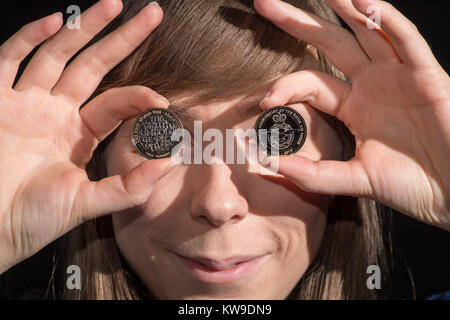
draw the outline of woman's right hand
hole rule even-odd
[[[117,128],[124,119],[136,116],[150,107],[167,108],[169,102],[151,89],[143,87],[128,87],[111,89],[93,99],[80,110],[81,106],[94,92],[105,75],[115,66],[129,55],[162,21],[162,9],[156,4],[150,4],[124,25],[85,50],[65,69],[66,62],[121,12],[122,4],[120,0],[101,0],[81,15],[81,30],[71,30],[62,26],[62,15],[55,14],[26,25],[0,47],[0,274],[19,262],[32,255],[48,244],[84,221],[115,212],[144,203],[152,191],[153,184],[174,167],[172,159],[145,161],[124,176],[112,176],[97,182],[89,181],[85,168],[98,144]],[[37,52],[14,87],[13,83],[20,63],[36,46],[47,39]]]

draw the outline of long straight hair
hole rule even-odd
[[[253,7],[253,0],[158,0],[164,12],[163,21],[138,49],[112,71],[104,80],[94,96],[110,88],[137,85],[147,86],[169,98],[184,92],[191,92],[199,103],[229,98],[255,90],[268,80],[302,69],[302,63],[307,51],[307,45],[284,32],[257,14]],[[383,236],[389,228],[389,220],[384,207],[371,200],[336,196],[330,210],[323,240],[319,251],[311,265],[287,299],[371,299],[389,296],[389,268]],[[83,273],[82,290],[61,290],[59,297],[66,299],[150,299],[154,297],[133,272],[121,255],[116,244],[110,215],[88,222],[73,230],[64,237],[61,249],[65,255],[64,265],[79,265]],[[100,144],[87,168],[90,180],[98,180],[107,176],[104,154],[107,144],[114,138],[114,133]],[[323,0],[288,0],[291,4],[337,23],[338,18]],[[355,146],[354,138],[341,122],[331,116],[320,114],[331,123],[341,137],[344,152],[340,160],[347,160],[353,158]],[[124,11],[98,38],[125,23],[150,1],[141,0],[124,0]],[[382,290],[370,290],[367,286],[367,268],[371,265],[378,265],[382,271]],[[332,65],[320,52],[312,48],[315,55],[321,63],[323,71],[345,80],[345,76]]]

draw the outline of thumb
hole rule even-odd
[[[297,155],[286,157],[278,157],[278,173],[286,177],[306,192],[334,195],[357,196],[367,196],[371,194],[371,189],[370,184],[364,169],[358,160],[354,159],[346,162],[340,161],[314,161],[305,157]],[[265,161],[263,165],[267,168],[275,160],[271,157]]]
[[[174,169],[177,163],[173,157],[168,159],[148,160],[141,163],[125,175],[117,175],[105,178],[99,181],[87,181],[81,185],[74,204],[74,214],[82,220],[87,220],[121,211],[145,203],[152,192],[155,184]]]

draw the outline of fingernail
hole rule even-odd
[[[267,168],[271,166],[271,159],[269,157],[265,156],[263,156],[261,160],[260,161],[260,162],[262,166]]]
[[[154,4],[159,6],[159,3],[157,1],[153,1],[148,4],[149,5],[150,5]]]
[[[264,102],[270,99],[270,97],[272,94],[272,90],[270,90],[260,102],[260,108]]]
[[[164,103],[164,104],[169,105],[170,105],[170,102],[165,98],[161,96],[159,96],[156,98]]]
[[[57,12],[53,14],[60,17],[64,17],[63,16],[62,12]]]
[[[262,107],[262,105],[265,101],[269,100],[269,98],[265,98],[262,100],[261,101],[259,106]]]
[[[169,100],[164,97],[161,96],[160,98],[168,104],[170,104]]]

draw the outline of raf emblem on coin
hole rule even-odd
[[[300,150],[304,143],[307,135],[307,130],[305,122],[302,116],[295,110],[289,107],[276,107],[268,110],[261,114],[257,120],[255,127],[257,134],[257,138],[258,144],[262,151],[268,155],[290,155],[295,153]]]
[[[180,142],[182,141],[182,137],[176,141],[172,141],[172,135],[175,130],[183,128],[182,124],[178,117],[173,113],[165,109],[149,109],[138,116],[134,123],[132,131],[132,143],[136,150],[143,156],[148,159],[157,159],[170,157],[174,148],[180,146]]]

